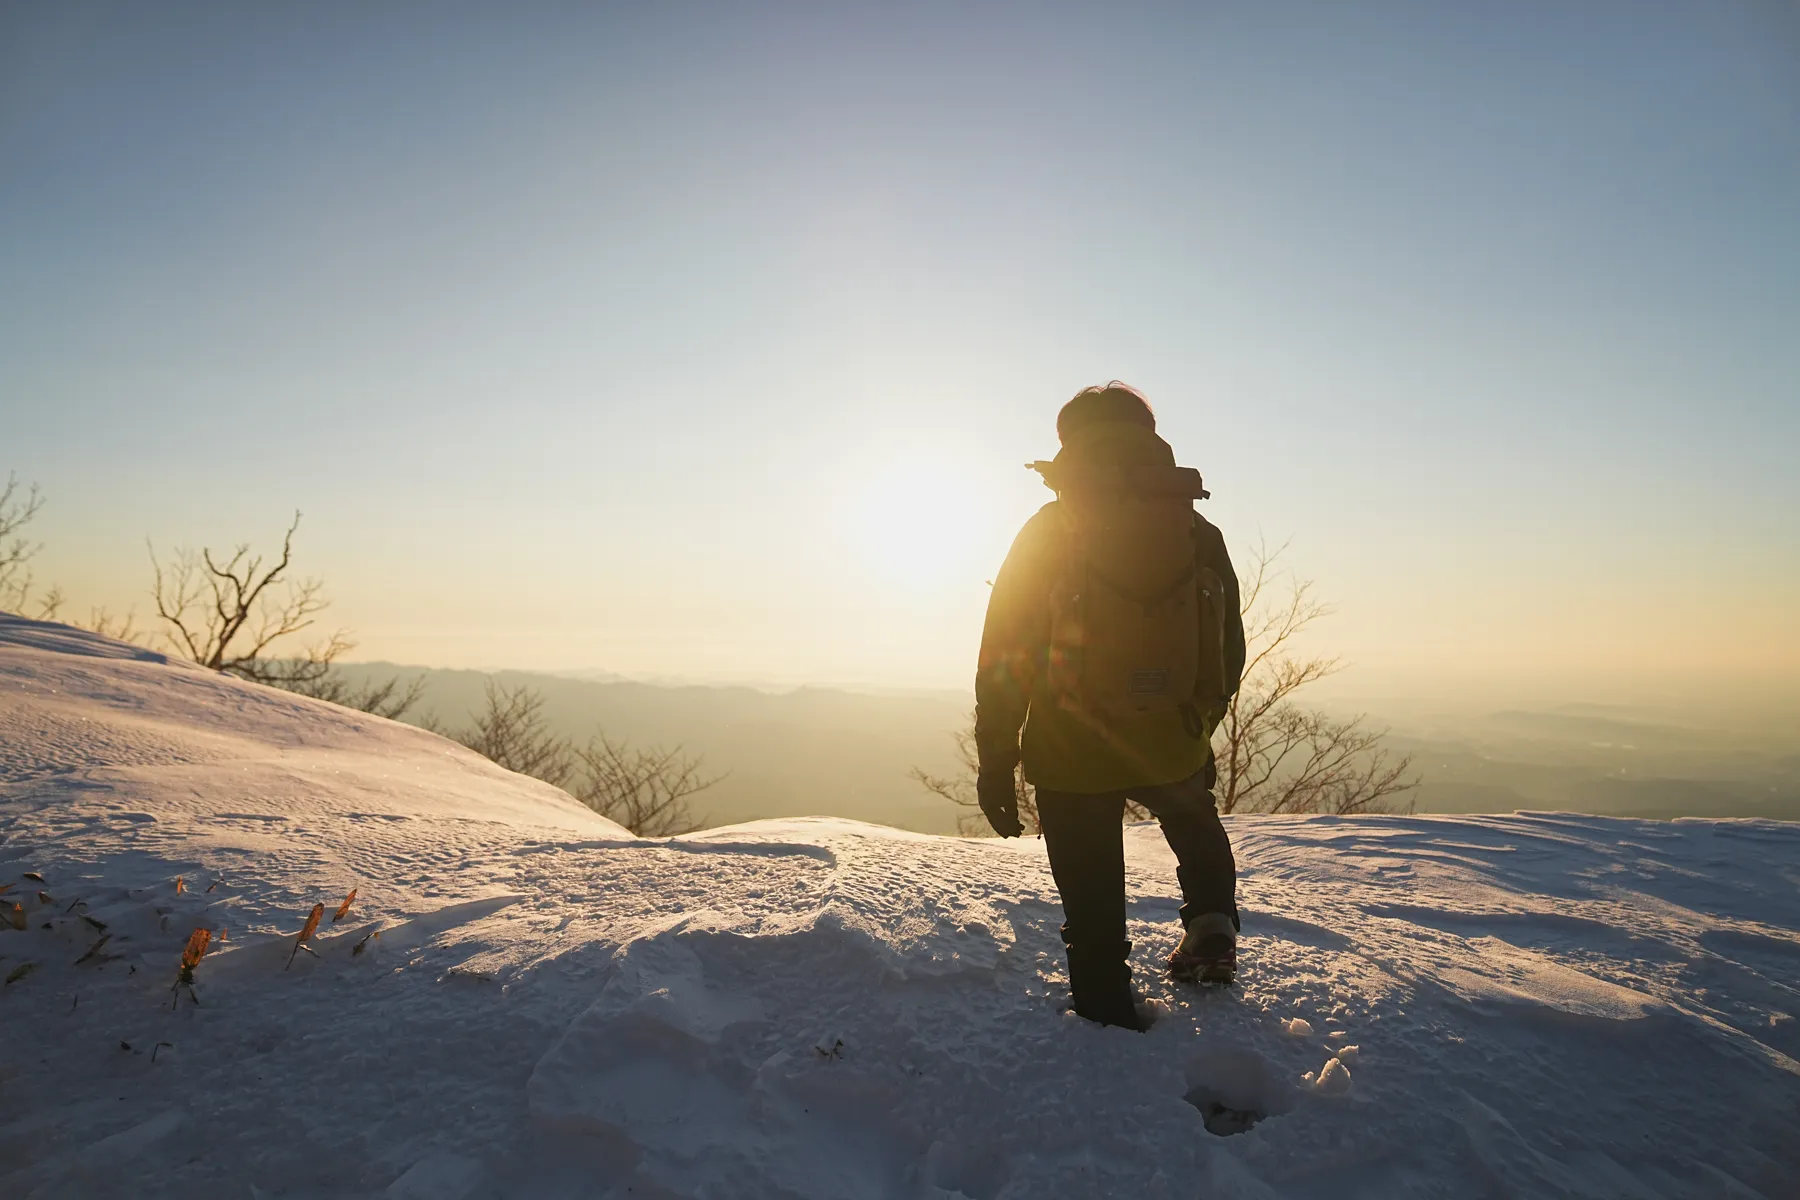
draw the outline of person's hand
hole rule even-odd
[[[1001,838],[1018,837],[1024,832],[1019,817],[1017,795],[1013,769],[1003,771],[985,770],[978,775],[977,794],[980,807],[991,827]]]

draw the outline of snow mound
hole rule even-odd
[[[419,820],[499,823],[627,839],[632,835],[551,786],[508,773],[465,748],[416,728],[213,673],[139,648],[64,627],[0,614],[0,780],[53,798],[56,815],[69,833],[105,826],[136,826],[154,842],[154,827],[171,820],[205,825],[180,834],[203,833],[211,849],[258,853],[311,830],[328,839],[364,843],[370,827]]]
[[[1096,1028],[1067,1015],[1057,899],[1040,844],[927,837],[836,819],[766,821],[669,840],[637,839],[547,786],[515,776],[423,731],[217,676],[64,627],[0,617],[0,977],[0,1010],[13,1034],[0,1047],[0,1191],[21,1196],[550,1197],[1339,1197],[1444,1196],[1788,1197],[1799,1193],[1800,828],[1750,821],[1656,823],[1567,816],[1235,820],[1245,924],[1238,987],[1208,992],[1167,985],[1155,968],[1176,939],[1174,863],[1152,825],[1128,831],[1132,935],[1138,984],[1164,1011],[1148,1034]],[[177,990],[183,944],[200,927],[222,937]],[[313,904],[325,913],[307,954],[294,946]]]

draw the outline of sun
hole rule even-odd
[[[981,547],[982,499],[971,478],[945,461],[917,456],[888,463],[869,478],[857,509],[857,537],[871,563],[887,578],[917,586],[942,585],[967,574],[978,575],[984,568],[977,564]]]

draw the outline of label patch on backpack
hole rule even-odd
[[[1158,670],[1141,670],[1132,672],[1129,681],[1129,692],[1133,695],[1161,695],[1168,691],[1170,674],[1168,670]]]

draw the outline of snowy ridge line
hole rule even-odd
[[[698,834],[688,834],[659,838],[599,839],[534,843],[520,847],[512,853],[519,855],[631,848],[657,849],[690,854],[729,853],[775,856],[796,855],[819,858],[829,863],[833,858],[832,852],[818,845],[774,840],[727,841],[707,836],[720,831],[708,830]],[[749,826],[727,827],[728,830],[743,830]]]
[[[124,651],[76,630],[0,622],[0,929],[0,1019],[32,1036],[0,1039],[0,1117],[0,1191],[39,1197],[416,1197],[511,1200],[596,1196],[1041,1200],[1058,1197],[1629,1197],[1786,1199],[1800,1179],[1800,828],[1772,823],[1529,817],[1233,820],[1244,922],[1239,986],[1211,993],[1169,985],[1157,968],[1175,939],[1175,863],[1152,826],[1127,830],[1129,930],[1138,982],[1164,1015],[1145,1035],[1092,1027],[1067,1014],[1057,897],[1040,844],[927,837],[831,818],[758,822],[671,839],[637,839],[543,784],[511,775],[424,732]],[[227,932],[194,969],[194,998],[172,990],[186,938],[198,927]],[[359,896],[340,926],[321,925],[311,958],[291,948],[312,905],[336,906],[355,888]]]

